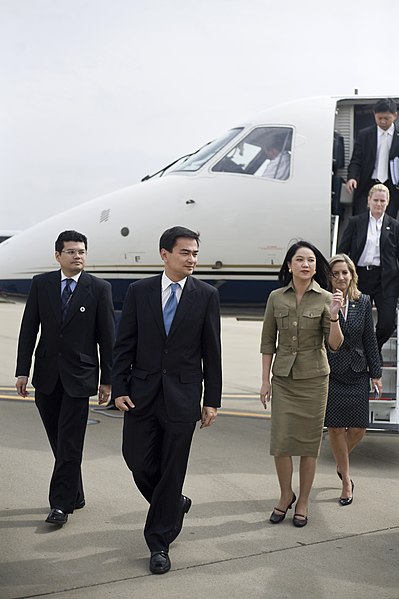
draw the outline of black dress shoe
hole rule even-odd
[[[59,509],[53,508],[52,508],[50,512],[45,521],[48,523],[62,526],[63,525],[67,522],[68,518],[68,514]]]
[[[296,501],[296,496],[294,492],[293,495],[291,503],[288,505],[286,511],[278,509],[280,508],[275,508],[270,516],[269,521],[274,524],[283,521],[285,517],[288,510],[292,508],[293,503]],[[279,512],[281,513],[276,513],[276,509]]]
[[[182,495],[180,499],[179,511],[177,521],[174,530],[174,539],[179,535],[181,531],[183,526],[183,522],[185,514],[187,514],[190,509],[192,504],[192,500],[188,497]]]
[[[152,574],[163,574],[169,571],[171,567],[171,563],[167,551],[161,551],[159,552],[151,552],[149,568]]]
[[[86,504],[85,501],[85,499],[82,500],[78,503],[76,504],[74,509],[76,510],[84,508]]]
[[[352,489],[352,496],[346,498],[342,498],[342,496],[339,500],[339,504],[342,506],[346,506],[350,505],[353,501],[353,493],[354,487],[354,483],[351,479]]]
[[[307,525],[308,521],[308,517],[297,513],[295,513],[293,519],[293,525],[296,527],[303,527]]]

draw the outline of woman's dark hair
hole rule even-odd
[[[303,240],[300,240],[292,245],[288,250],[279,273],[279,279],[283,286],[288,285],[292,279],[292,275],[289,271],[288,263],[291,263],[292,259],[298,250],[303,247],[310,249],[314,254],[316,258],[316,271],[313,279],[324,289],[329,290],[329,264],[321,252],[311,243]]]

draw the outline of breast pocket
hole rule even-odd
[[[314,330],[320,328],[320,321],[322,312],[321,309],[317,310],[313,309],[314,310],[305,310],[300,320],[300,327],[307,330]]]
[[[287,308],[275,308],[274,312],[274,316],[276,321],[278,330],[288,329],[289,325],[289,309]]]

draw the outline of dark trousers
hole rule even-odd
[[[131,471],[136,485],[141,493],[150,504],[144,530],[144,535],[150,551],[168,551],[170,543],[176,538],[175,527],[177,522],[182,490],[187,467],[192,438],[195,428],[196,422],[172,422],[167,418],[162,393],[158,398],[148,409],[146,413],[135,413],[134,409],[125,413],[123,433],[123,455],[127,465]]]
[[[81,471],[82,456],[88,415],[89,398],[71,398],[65,392],[59,380],[54,390],[50,395],[45,395],[36,389],[35,396],[35,401],[46,431],[55,459],[54,467],[50,483],[49,498],[50,507],[60,509],[68,513],[72,513],[76,505],[84,500],[84,495]]]
[[[369,295],[372,303],[374,301],[377,311],[377,315],[376,334],[378,346],[380,353],[383,345],[391,336],[395,327],[395,321],[397,302],[397,296],[384,297],[381,284],[381,269],[376,269],[368,270],[358,267],[357,271],[359,278],[358,286],[362,293]]]
[[[367,203],[369,190],[376,184],[375,180],[370,179],[368,185],[364,186],[361,192],[354,191],[352,210],[352,214],[355,215],[368,211]],[[396,220],[399,208],[399,189],[393,185],[389,180],[384,185],[389,188],[390,196],[390,201],[385,212]]]

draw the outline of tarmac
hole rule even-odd
[[[2,475],[0,515],[0,599],[30,598],[79,599],[207,598],[212,599],[337,599],[399,599],[399,489],[398,484],[399,434],[369,432],[353,454],[351,474],[355,484],[353,505],[346,507],[339,506],[340,484],[325,434],[309,508],[309,524],[300,530],[292,525],[292,509],[282,524],[272,525],[267,521],[279,495],[273,460],[269,454],[270,415],[264,411],[258,399],[260,376],[259,345],[261,322],[223,318],[224,380],[223,407],[213,427],[195,432],[184,493],[192,498],[194,504],[185,519],[183,531],[169,550],[173,569],[163,576],[153,576],[148,569],[148,552],[142,533],[147,505],[136,489],[121,455],[121,416],[113,410],[97,410],[93,399],[86,439],[83,469],[87,506],[70,516],[62,529],[46,524],[48,483],[52,468],[52,455],[31,395],[29,400],[18,400],[14,390],[14,369],[17,338],[23,303],[0,303],[0,420]],[[297,492],[297,463],[295,459],[295,488]]]

